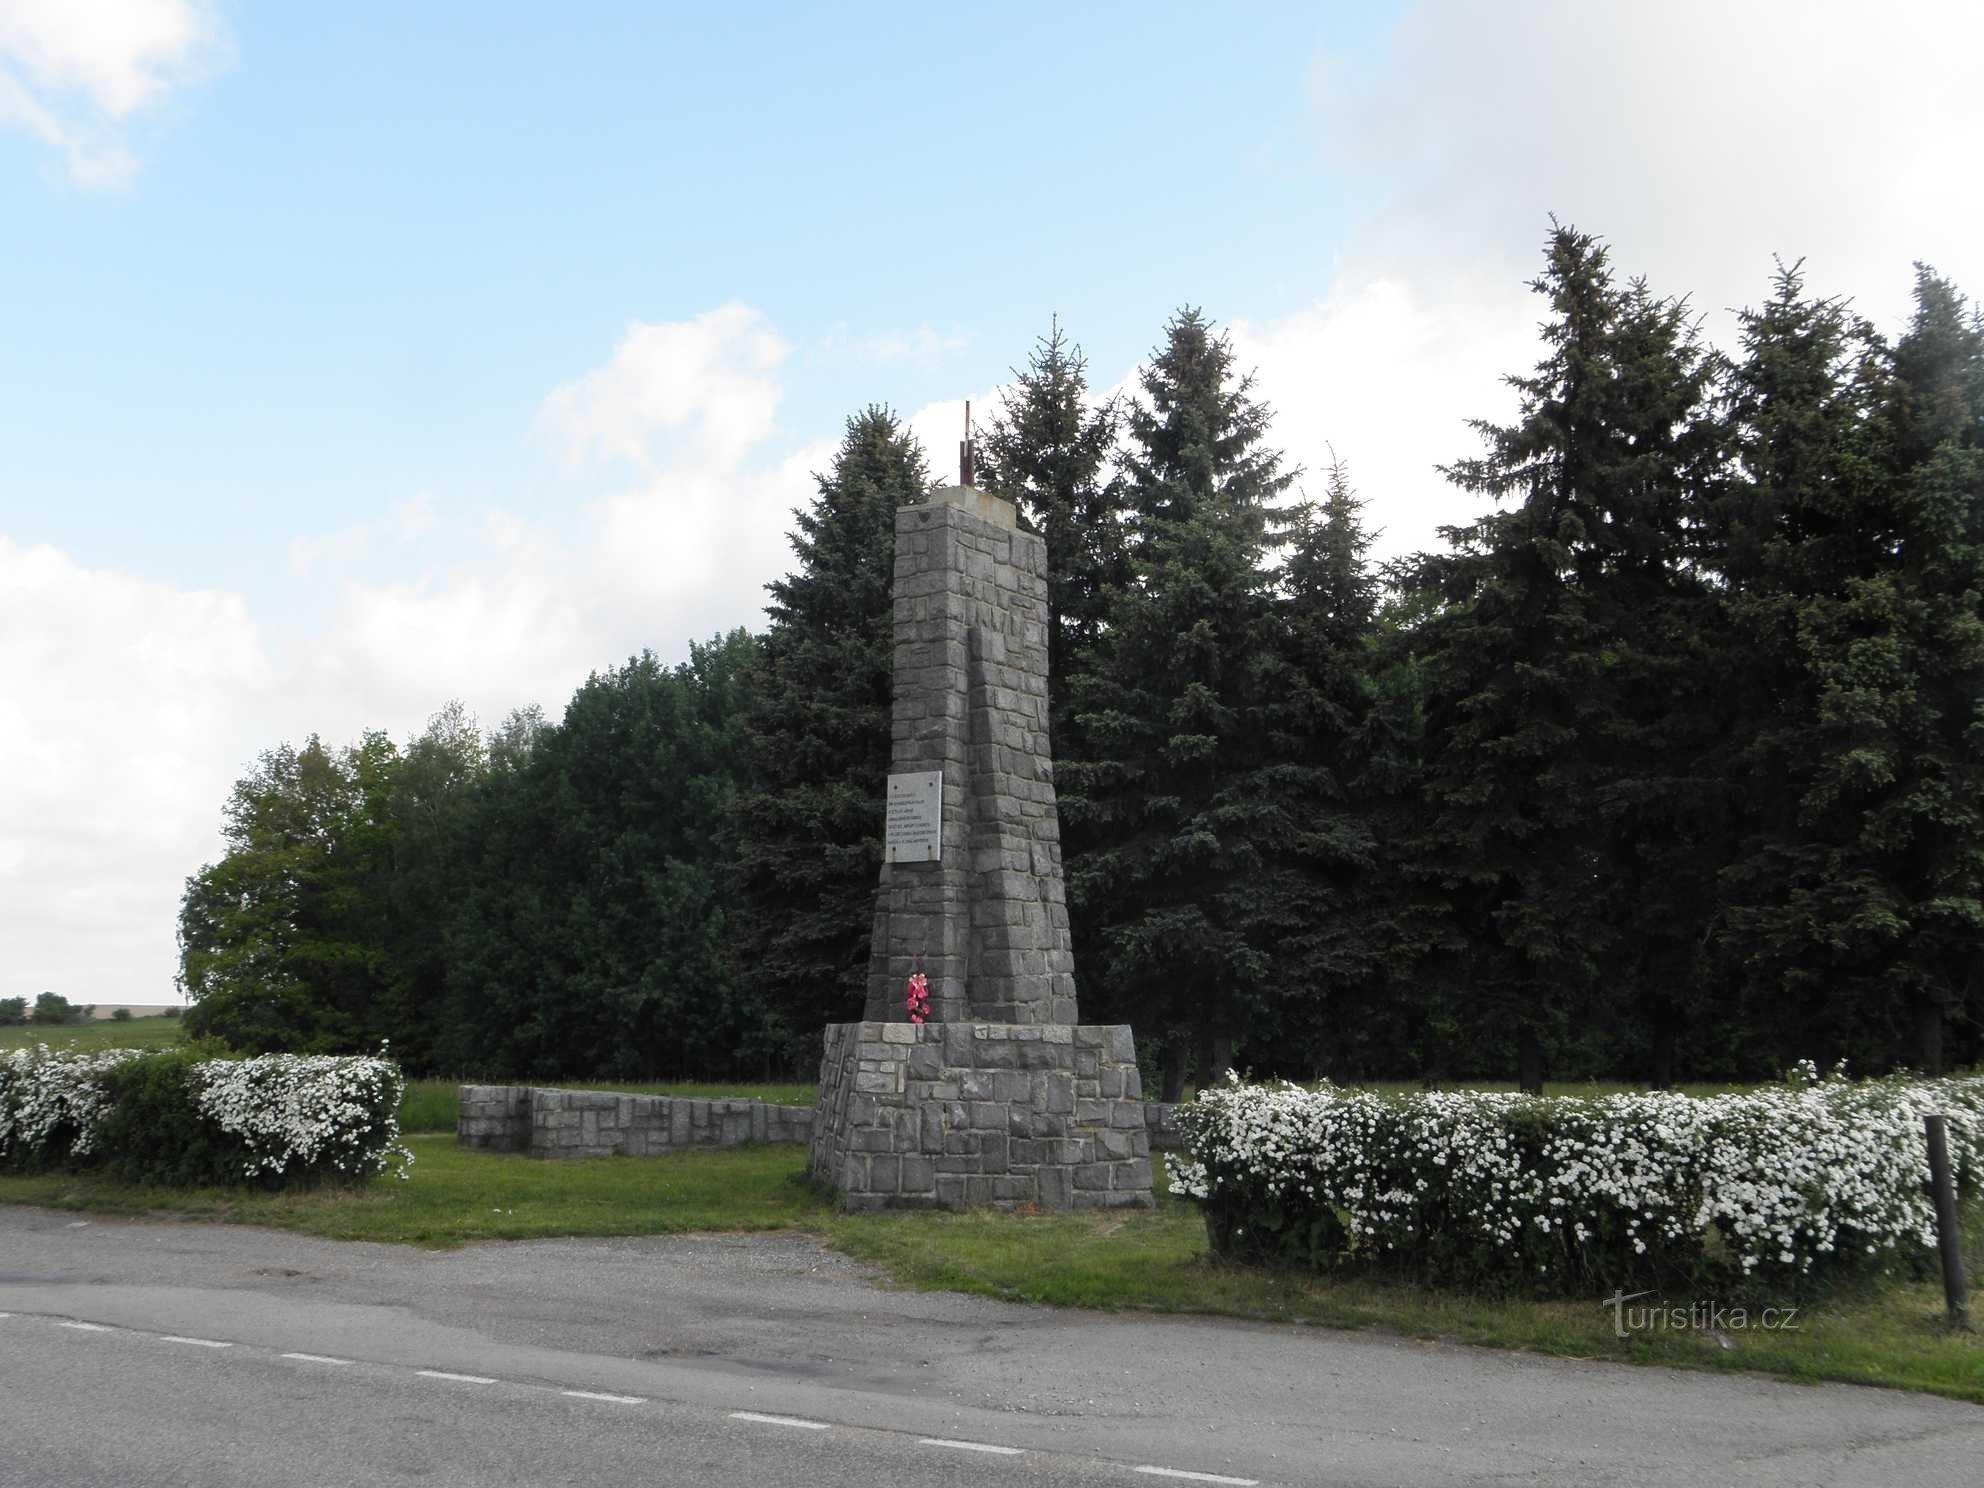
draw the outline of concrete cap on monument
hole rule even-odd
[[[957,506],[991,525],[1010,530],[1017,530],[1017,513],[1014,503],[993,493],[969,486],[950,486],[936,489],[926,499],[926,504]]]

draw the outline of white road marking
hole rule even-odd
[[[1023,1449],[1000,1445],[949,1439],[919,1439],[919,1444],[1002,1455],[1023,1455]]]
[[[460,1373],[424,1369],[417,1371],[420,1376],[453,1381],[480,1384],[490,1384],[497,1383],[497,1379]]]
[[[279,1357],[307,1362],[337,1365],[348,1365],[351,1361],[345,1359],[298,1352],[286,1352]]]
[[[1144,1465],[1134,1468],[1136,1473],[1180,1479],[1231,1485],[1236,1485],[1240,1488],[1257,1488],[1258,1480],[1238,1477]]]
[[[573,1398],[592,1400],[619,1404],[636,1405],[645,1403],[645,1398],[597,1392],[567,1389],[561,1392],[567,1396]]]
[[[57,1325],[66,1328],[82,1331],[93,1331],[104,1332],[113,1331],[110,1327],[87,1322],[73,1321],[60,1321]]]
[[[730,1418],[811,1430],[823,1430],[830,1429],[830,1423],[817,1422],[796,1418],[743,1411],[729,1412]]]
[[[205,1347],[215,1349],[223,1349],[232,1347],[233,1343],[192,1337],[172,1335],[161,1335],[161,1341]]]

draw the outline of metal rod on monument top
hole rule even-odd
[[[970,404],[968,399],[965,404],[964,437],[960,444],[959,468],[960,472],[959,484],[965,488],[973,485],[974,471],[972,431]]]

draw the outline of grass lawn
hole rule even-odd
[[[86,1174],[0,1175],[0,1201],[96,1212],[262,1225],[336,1239],[361,1239],[444,1247],[472,1240],[782,1228],[797,1223],[818,1223],[830,1210],[799,1178],[805,1160],[797,1148],[768,1146],[708,1150],[655,1159],[603,1159],[559,1162],[461,1149],[449,1135],[414,1135],[406,1142],[417,1157],[407,1181],[381,1177],[362,1187],[277,1195],[226,1189],[180,1189],[120,1184]]]
[[[382,1178],[360,1189],[286,1195],[139,1188],[76,1175],[0,1176],[0,1201],[108,1213],[260,1224],[322,1236],[444,1246],[475,1240],[799,1227],[883,1268],[902,1285],[1069,1306],[1210,1314],[1350,1328],[1381,1328],[1412,1336],[1569,1356],[1728,1370],[1761,1370],[1802,1381],[1830,1380],[1924,1390],[1984,1404],[1984,1335],[1950,1335],[1940,1328],[1941,1292],[1933,1283],[1901,1284],[1808,1306],[1794,1332],[1730,1331],[1725,1339],[1683,1332],[1615,1338],[1611,1310],[1597,1303],[1509,1301],[1433,1292],[1397,1283],[1334,1280],[1213,1264],[1195,1208],[1166,1196],[1155,1212],[1024,1216],[992,1212],[843,1215],[803,1183],[804,1151],[790,1146],[745,1147],[642,1159],[607,1158],[561,1162],[460,1150],[444,1135],[411,1137],[418,1160],[407,1183]],[[1974,1224],[1967,1249],[1984,1256],[1984,1224]]]

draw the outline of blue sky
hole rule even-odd
[[[1952,0],[1885,8],[1848,0],[1391,0],[1391,4],[1075,5],[998,7],[285,4],[244,0],[0,0],[0,948],[0,997],[56,989],[81,1000],[154,1002],[172,997],[174,917],[183,880],[217,852],[221,801],[258,751],[282,740],[411,732],[452,697],[492,725],[520,704],[557,711],[589,670],[759,619],[764,584],[786,568],[785,528],[849,413],[874,400],[899,409],[949,473],[964,398],[983,411],[1053,314],[1086,349],[1098,390],[1126,387],[1174,308],[1194,302],[1229,329],[1292,461],[1312,469],[1343,455],[1391,554],[1474,512],[1434,468],[1475,448],[1463,421],[1507,410],[1501,378],[1535,355],[1533,275],[1550,213],[1607,235],[1621,270],[1694,298],[1710,338],[1729,344],[1732,308],[1763,296],[1779,253],[1895,331],[1917,257],[1984,291],[1984,197],[1969,189],[1984,128],[1984,8]]]
[[[1203,5],[952,8],[729,7],[686,21],[655,6],[258,6],[224,10],[227,60],[135,129],[141,165],[121,190],[76,190],[25,134],[0,142],[0,217],[15,225],[0,247],[0,446],[8,451],[0,521],[18,540],[59,543],[90,562],[257,592],[292,534],[418,488],[445,504],[500,494],[548,513],[565,497],[529,423],[547,388],[592,366],[630,320],[675,321],[729,300],[753,305],[790,341],[780,432],[813,434],[868,398],[909,406],[995,382],[1057,310],[1112,375],[1148,348],[1169,309],[1187,297],[1232,316],[1270,316],[1304,301],[1351,219],[1314,127],[1304,72],[1324,48],[1368,52],[1385,32],[1385,9],[1264,6],[1234,26]],[[862,347],[878,336],[925,334],[927,354],[880,365]]]

